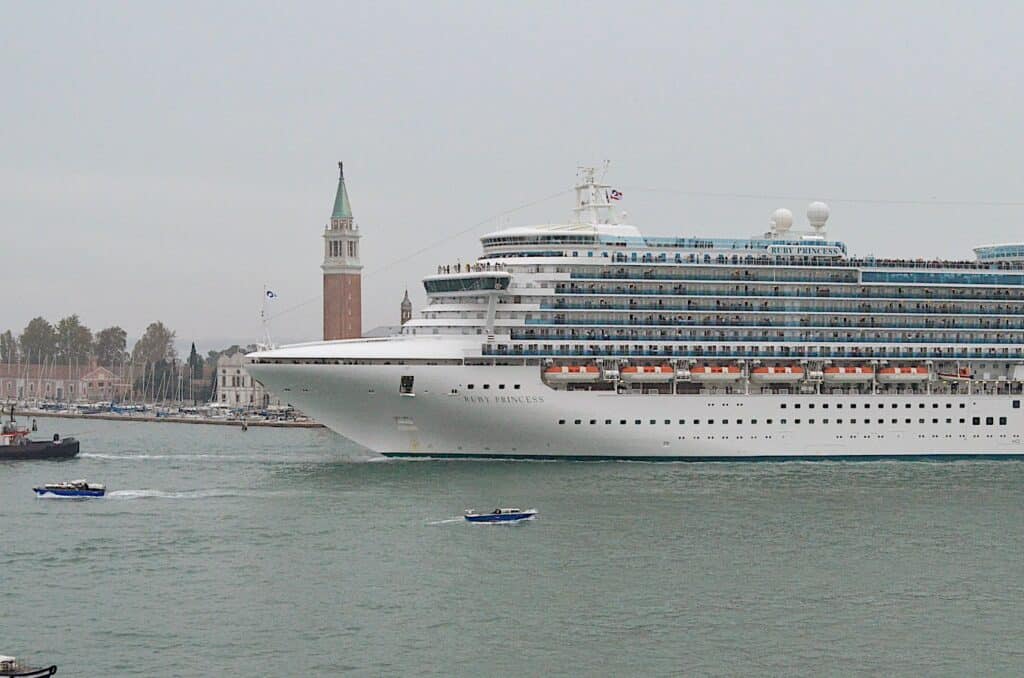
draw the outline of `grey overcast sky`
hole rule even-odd
[[[320,295],[321,232],[333,202],[337,160],[344,159],[352,204],[363,234],[364,328],[395,323],[405,286],[419,309],[424,298],[419,279],[442,263],[478,256],[478,236],[502,225],[565,219],[572,204],[568,194],[491,222],[415,256],[408,256],[492,215],[571,187],[577,164],[612,160],[610,181],[623,190],[630,220],[651,235],[746,236],[763,230],[774,207],[790,206],[800,224],[809,198],[833,198],[830,233],[860,254],[966,258],[974,244],[1022,239],[1023,206],[943,205],[936,201],[1022,201],[1024,4],[1017,2],[808,2],[804,3],[682,2],[15,2],[0,2],[0,286],[4,298],[1,328],[20,332],[29,319],[78,313],[93,329],[119,323],[135,338],[151,320],[161,319],[202,350],[258,339],[261,289],[266,283],[279,294],[270,311],[280,312]],[[320,300],[274,318],[275,341],[320,338]],[[782,195],[793,199],[694,196],[684,192]],[[858,200],[919,200],[925,204],[875,204]]]

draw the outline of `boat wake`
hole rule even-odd
[[[452,518],[434,521],[428,522],[429,525],[440,525],[457,523],[464,522],[464,518],[460,517],[455,517],[457,518]]]
[[[132,500],[137,499],[196,499],[243,496],[242,492],[235,490],[206,490],[171,492],[158,490],[144,489],[137,490],[118,490],[106,493],[108,498]]]

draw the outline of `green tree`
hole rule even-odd
[[[93,343],[92,331],[81,323],[78,315],[75,314],[61,319],[55,328],[56,338],[56,354],[59,362],[70,365],[77,363],[84,363],[88,361]]]
[[[31,320],[23,331],[19,338],[20,354],[28,361],[38,364],[52,359],[56,353],[57,337],[54,327],[42,317],[38,317]]]
[[[96,335],[93,347],[93,351],[100,365],[110,368],[120,365],[126,358],[127,335],[125,330],[118,326],[112,326],[99,331]]]
[[[168,328],[161,322],[157,321],[150,324],[141,338],[136,342],[132,352],[132,362],[136,364],[152,365],[166,361],[170,361],[176,358],[176,352],[173,345],[176,333]]]
[[[19,358],[18,349],[18,344],[11,331],[7,330],[2,334],[0,334],[0,362],[7,363],[12,363],[17,362]]]
[[[195,380],[202,377],[203,367],[203,359],[197,352],[196,347],[194,342],[192,342],[190,354],[188,359],[188,363],[190,370],[191,379]]]

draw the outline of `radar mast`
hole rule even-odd
[[[611,185],[600,182],[596,177],[597,168],[582,166],[577,170],[578,182],[574,187],[576,194],[576,205],[573,211],[574,215],[573,224],[613,224],[618,223],[618,218],[615,210],[610,201]],[[607,171],[609,164],[606,160],[602,168],[602,177]]]

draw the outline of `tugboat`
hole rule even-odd
[[[524,510],[517,508],[496,508],[490,513],[478,513],[472,510],[465,511],[465,520],[472,523],[512,523],[521,521],[534,519],[539,512],[535,509],[530,509]]]
[[[0,678],[47,678],[54,675],[57,671],[57,665],[52,665],[46,668],[36,668],[27,666],[19,662],[15,657],[0,655]]]
[[[37,496],[43,498],[47,497],[58,498],[97,498],[105,496],[105,486],[100,484],[91,484],[84,480],[74,480],[58,483],[48,484],[33,488]]]
[[[74,457],[79,453],[79,442],[74,438],[61,439],[58,433],[50,441],[32,440],[28,437],[29,430],[16,424],[13,404],[10,409],[9,420],[0,430],[0,462],[11,460],[45,460],[66,459]]]

